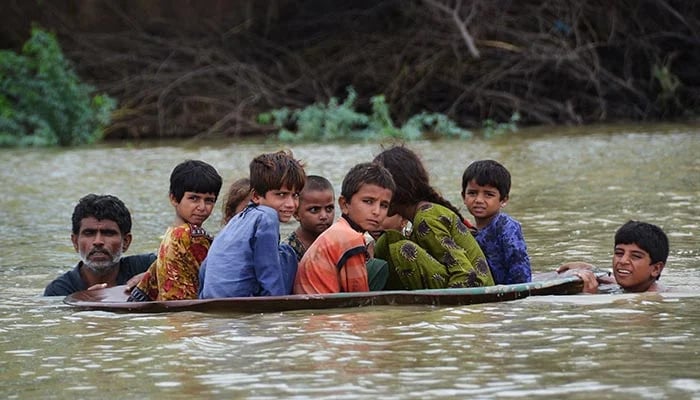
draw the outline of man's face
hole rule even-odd
[[[111,269],[117,265],[123,253],[127,250],[131,240],[131,234],[122,235],[116,222],[111,220],[98,220],[92,216],[82,219],[78,235],[71,234],[71,239],[75,249],[79,254],[84,266],[96,274],[100,275],[108,273]]]

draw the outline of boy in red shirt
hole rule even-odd
[[[379,230],[388,210],[395,184],[391,175],[387,169],[375,163],[361,163],[353,167],[344,178],[338,202],[342,213],[341,218],[319,236],[311,245],[301,259],[294,284],[294,294],[334,293],[341,292],[365,292],[370,290],[370,285],[377,290],[381,290],[388,275],[385,262],[375,271],[376,263],[369,263],[371,271],[368,272],[367,260],[373,256],[367,248],[366,233]]]

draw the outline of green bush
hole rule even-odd
[[[353,108],[358,95],[353,88],[349,86],[347,98],[341,103],[334,97],[329,100],[327,104],[315,103],[305,108],[292,111],[286,108],[275,109],[258,115],[257,121],[262,124],[271,124],[279,128],[278,136],[280,140],[290,142],[344,140],[380,140],[388,138],[395,138],[409,141],[423,139],[427,136],[471,138],[471,132],[462,128],[443,114],[431,113],[423,113],[413,116],[400,128],[396,127],[390,115],[389,108],[383,95],[378,95],[371,98],[372,111],[370,115],[360,113]],[[295,126],[295,131],[288,129],[289,126]]]
[[[103,94],[91,96],[95,89],[87,84],[81,82],[64,56],[54,35],[37,28],[33,28],[30,39],[24,44],[21,56],[9,50],[0,50],[0,147],[19,146],[67,146],[93,143],[102,137],[103,128],[110,122],[110,114],[117,104],[114,100]]]
[[[517,124],[520,119],[520,115],[517,111],[511,115],[509,122],[496,122],[495,120],[491,119],[484,120],[482,123],[483,128],[482,130],[484,138],[488,139],[497,136],[499,136],[507,132],[517,132],[518,129]]]

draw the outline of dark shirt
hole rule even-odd
[[[71,270],[60,276],[47,285],[44,292],[44,296],[66,296],[73,293],[87,289],[86,284],[82,279],[80,273],[80,269],[82,265],[82,260]],[[116,285],[124,285],[132,277],[138,274],[145,272],[148,268],[156,259],[156,255],[152,253],[122,257],[120,260],[119,271],[116,280]]]

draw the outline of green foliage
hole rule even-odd
[[[467,138],[471,137],[471,132],[461,128],[453,121],[443,114],[423,113],[413,116],[400,128],[396,127],[390,115],[389,108],[383,95],[378,95],[371,98],[372,111],[370,115],[363,114],[353,109],[358,93],[349,86],[347,98],[341,103],[335,98],[331,98],[327,104],[316,103],[302,109],[292,111],[286,108],[275,109],[258,115],[257,121],[262,124],[272,124],[279,128],[278,139],[289,142],[344,140],[378,140],[393,138],[410,141],[424,138],[428,135],[447,137]],[[296,126],[296,132],[289,130],[287,126]]]
[[[81,82],[64,56],[54,35],[37,28],[33,28],[30,39],[24,44],[21,56],[9,50],[0,50],[0,147],[15,146],[69,146],[95,142],[101,138],[103,127],[110,123],[110,114],[117,104],[112,98],[102,94],[91,96],[95,88]]]
[[[484,137],[488,139],[497,136],[501,135],[507,132],[515,132],[518,130],[517,123],[520,119],[520,115],[517,111],[511,115],[509,122],[497,122],[491,119],[484,120],[482,124],[483,128],[482,132]]]

